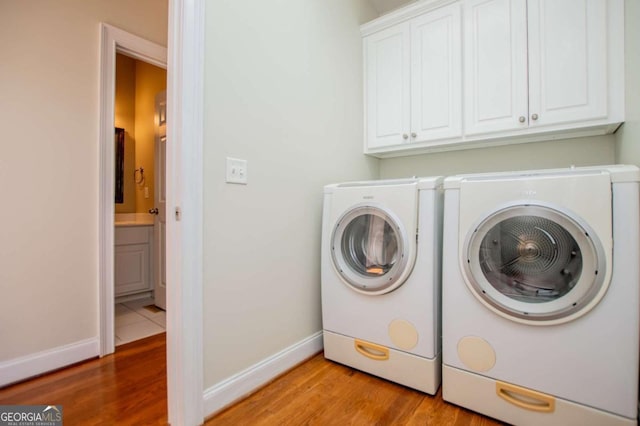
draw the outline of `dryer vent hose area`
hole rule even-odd
[[[489,283],[499,291],[507,296],[517,300],[532,303],[546,302],[561,297],[570,291],[579,280],[583,265],[581,252],[578,244],[567,230],[553,221],[539,216],[517,216],[500,221],[488,231],[480,244],[479,257],[481,269]]]

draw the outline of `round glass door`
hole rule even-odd
[[[605,274],[604,255],[599,241],[587,230],[587,226],[559,211],[542,205],[522,205],[506,208],[495,213],[480,223],[467,239],[463,259],[469,286],[475,296],[502,316],[527,322],[539,323],[573,317],[599,295],[603,295],[602,289]]]
[[[331,250],[334,266],[346,283],[352,288],[357,291],[369,294],[381,294],[391,291],[401,284],[402,273],[407,266],[408,260],[406,254],[407,250],[405,234],[399,222],[389,213],[377,207],[369,206],[361,206],[353,209],[346,213],[337,223],[333,233]]]

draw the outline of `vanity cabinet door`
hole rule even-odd
[[[464,4],[464,36],[465,50],[464,70],[465,92],[464,96],[465,114],[465,135],[471,135],[527,128],[528,104],[527,65],[527,0],[467,0]]]
[[[150,289],[149,280],[149,256],[150,258],[149,244],[134,244],[128,245],[116,246],[115,253],[115,280],[114,284],[116,296],[148,290]]]
[[[411,142],[419,142],[461,136],[462,109],[461,72],[461,28],[460,5],[456,3],[411,20],[411,56],[412,60],[411,77]]]
[[[410,127],[409,121],[410,101],[410,27],[408,23],[403,23],[367,37],[364,41],[365,61],[365,91],[366,143],[368,148],[374,148],[397,145],[407,141]]]
[[[115,267],[114,274],[114,292],[116,297],[119,296],[152,290],[151,271],[151,260],[152,226],[132,226],[130,227],[116,227],[115,232],[114,263]]]

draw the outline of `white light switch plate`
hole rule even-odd
[[[244,184],[246,185],[248,181],[247,178],[247,160],[226,157],[226,182],[229,183]]]

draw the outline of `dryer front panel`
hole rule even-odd
[[[588,225],[575,216],[543,204],[516,204],[499,209],[481,221],[467,236],[461,259],[469,288],[476,297],[500,315],[510,319],[539,324],[564,322],[586,313],[604,295],[606,263],[602,245]]]
[[[334,267],[346,284],[356,291],[369,294],[384,294],[398,287],[407,278],[407,270],[412,266],[409,260],[409,247],[407,234],[401,223],[392,213],[379,206],[367,205],[360,205],[353,208],[345,213],[337,222],[331,238],[331,254]]]

